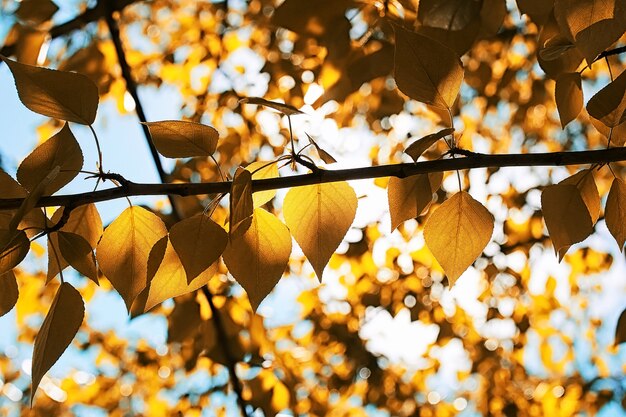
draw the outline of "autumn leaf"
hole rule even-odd
[[[572,48],[576,47],[567,38],[563,36],[559,33],[546,41],[543,46],[539,51],[540,57],[547,61],[556,60]]]
[[[23,198],[27,195],[27,191],[14,179],[8,174],[4,171],[0,169],[0,191],[2,194],[3,198]]]
[[[32,363],[32,372],[31,407],[37,389],[43,376],[59,358],[69,345],[76,334],[82,323],[84,315],[84,305],[81,294],[68,283],[66,282],[61,284],[44,321],[35,339]]]
[[[224,229],[216,223],[211,220],[206,214],[202,213],[176,223],[170,230],[169,239],[181,262],[186,274],[186,282],[191,283],[198,275],[204,271],[217,260],[219,259],[225,248],[228,240],[228,236]]]
[[[0,317],[8,313],[15,305],[18,299],[19,292],[17,283],[16,278],[13,271],[8,271],[0,275]]]
[[[410,144],[404,152],[407,154],[415,161],[429,148],[434,144],[440,139],[446,136],[450,135],[454,132],[454,128],[447,128],[439,131],[435,133],[427,135]]]
[[[91,125],[95,119],[99,99],[97,87],[89,78],[81,74],[47,69],[19,63],[2,56],[0,57],[10,69],[14,77],[19,97],[23,104],[32,111],[46,116],[87,125]]]
[[[443,173],[437,171],[436,173],[422,174],[415,175],[404,178],[390,177],[388,185],[388,198],[391,221],[391,231],[395,230],[400,224],[409,219],[415,218],[421,215],[431,203],[433,199],[433,194],[436,193],[440,186],[443,178]]]
[[[9,271],[20,263],[28,253],[30,249],[30,242],[24,231],[8,230],[0,230],[0,274],[3,274]]]
[[[454,195],[434,210],[428,218],[424,227],[424,238],[427,246],[446,273],[451,286],[482,252],[491,239],[494,226],[494,217],[481,203],[472,198],[470,194],[462,191]]]
[[[291,251],[291,236],[286,226],[273,215],[261,208],[256,208],[253,213],[251,225],[244,233],[231,239],[223,255],[224,261],[230,272],[247,293],[253,310],[256,311],[262,301],[271,291],[280,279],[287,265]]]
[[[285,198],[283,205],[283,213],[288,227],[315,271],[318,278],[321,282],[324,269],[330,258],[341,242],[355,218],[358,202],[355,192],[347,182],[337,182],[304,186],[291,188]]]
[[[59,230],[57,239],[58,243],[58,248],[62,257],[75,269],[80,273],[98,284],[96,261],[91,245],[85,238],[78,234]]]
[[[608,127],[615,127],[626,121],[626,71],[623,71],[615,80],[607,85],[592,97],[587,104],[587,110],[590,116],[603,122]]]
[[[337,162],[335,158],[319,146],[310,135],[306,134],[310,143],[316,150],[320,158],[324,163],[328,164],[335,163]]]
[[[464,72],[461,62],[455,52],[444,45],[423,35],[405,30],[399,27],[394,27],[396,38],[396,47],[394,60],[395,64],[395,80],[400,91],[413,99],[441,108],[451,108],[459,92]]]
[[[563,128],[570,122],[576,118],[582,109],[583,105],[583,95],[581,83],[581,75],[577,72],[565,73],[559,75],[556,80],[555,94],[557,107],[559,112],[560,121]]]
[[[217,263],[215,263],[204,270],[190,281],[184,267],[171,242],[168,242],[160,264],[153,276],[150,280],[144,310],[149,311],[157,305],[168,299],[192,292],[206,285],[209,281],[217,272]],[[158,255],[155,259],[159,259]]]
[[[52,255],[51,245],[58,249],[59,248],[58,235],[59,231],[67,232],[79,235],[87,241],[92,249],[95,249],[100,238],[103,232],[103,227],[101,219],[95,205],[92,203],[79,206],[72,209],[66,222],[57,232],[48,233],[48,251],[49,255],[47,281],[48,282],[56,276],[59,272],[59,266],[61,270],[66,268],[69,264],[59,251],[61,250],[57,250],[58,262],[56,257]],[[64,210],[63,206],[55,211],[50,220],[53,225],[58,223],[61,220]]]
[[[276,163],[260,161],[255,161],[244,168],[251,173],[251,179],[254,180],[274,178],[279,176],[278,168]],[[252,193],[253,207],[255,208],[259,207],[268,202],[276,196],[276,190],[267,190],[265,191],[260,191]]]
[[[230,221],[229,234],[232,238],[245,232],[250,225],[254,207],[252,193],[252,179],[250,171],[239,168],[236,173],[231,185],[230,202]]]
[[[215,152],[219,137],[218,131],[211,127],[198,123],[187,121],[179,121],[172,120],[168,121],[148,122],[143,124],[148,126],[152,140],[159,153],[170,158],[181,158],[211,156]]]
[[[614,178],[606,200],[605,213],[605,220],[607,228],[615,239],[621,251],[623,249],[626,238],[626,184],[619,178]]]
[[[27,22],[33,25],[37,25],[51,19],[54,14],[58,11],[59,7],[51,0],[22,0],[14,14],[21,20]]]
[[[167,230],[161,219],[153,213],[140,207],[132,206],[123,211],[105,230],[95,252],[100,269],[113,286],[122,297],[129,311],[136,296],[147,286],[147,277],[148,259],[151,249],[158,240],[167,235]]]
[[[571,184],[577,187],[587,208],[593,224],[595,225],[599,217],[601,208],[601,202],[598,190],[593,175],[593,170],[589,169],[585,169],[578,172],[560,182],[560,184]]]
[[[247,97],[239,100],[239,103],[244,103],[264,106],[269,107],[282,113],[288,116],[301,114],[305,114],[293,106],[286,104],[278,102],[270,101],[262,98],[256,97]]]
[[[554,13],[561,30],[571,38],[579,50],[581,51],[590,65],[598,55],[618,40],[626,31],[626,8],[622,0],[555,0],[554,5]]]
[[[20,165],[17,172],[17,178],[23,187],[32,192],[35,187],[45,179],[55,167],[59,167],[59,173],[45,188],[42,192],[42,195],[51,195],[73,180],[81,169],[83,165],[83,156],[79,145],[69,128],[68,124],[65,124],[59,132],[49,139],[37,147],[25,158]]]
[[[549,234],[554,246],[555,251],[561,260],[571,245],[580,242],[592,233],[593,229],[593,224],[592,217],[579,189],[573,184],[561,184],[551,185],[543,190],[541,197],[541,205],[544,218]]]

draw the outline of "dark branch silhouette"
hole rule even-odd
[[[401,178],[418,174],[493,167],[550,166],[559,166],[593,164],[602,164],[621,161],[626,161],[626,147],[599,150],[572,152],[538,153],[522,154],[503,154],[495,155],[474,153],[456,149],[453,154],[466,154],[464,158],[444,159],[412,163],[406,163],[336,170],[327,170],[321,169],[314,173],[267,179],[253,180],[252,191],[259,191],[349,180],[369,179],[392,176]],[[37,203],[37,207],[62,206],[70,205],[75,206],[133,196],[152,195],[173,195],[184,196],[229,193],[231,185],[231,181],[204,183],[144,184],[127,181],[121,187],[77,194],[42,197]],[[14,209],[20,206],[24,199],[0,199],[0,210]]]

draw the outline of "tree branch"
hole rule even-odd
[[[259,191],[349,180],[370,179],[391,176],[403,178],[411,175],[478,168],[499,167],[544,166],[559,166],[593,164],[626,161],[626,147],[599,150],[572,152],[538,153],[526,154],[503,154],[493,155],[474,153],[470,157],[429,161],[336,170],[320,170],[314,173],[267,179],[253,180],[252,191]],[[183,196],[228,193],[231,187],[231,181],[206,183],[142,184],[128,181],[125,185],[115,188],[77,194],[42,197],[37,203],[38,207],[62,206],[71,205],[75,206],[134,196],[157,195],[174,195]],[[0,199],[0,210],[18,209],[24,199]]]

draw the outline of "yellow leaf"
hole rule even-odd
[[[555,0],[554,5],[554,13],[562,32],[568,35],[583,54],[590,65],[601,52],[608,48],[622,36],[626,30],[626,9],[623,0]]]
[[[93,281],[98,284],[97,270],[95,257],[91,245],[81,236],[74,233],[63,231],[58,231],[58,240],[60,255],[76,270]]]
[[[262,98],[256,97],[247,97],[239,100],[239,103],[246,103],[251,104],[260,105],[274,109],[288,116],[301,114],[305,114],[293,106],[286,104],[278,102],[270,101]]]
[[[169,239],[181,262],[186,274],[186,282],[189,283],[218,259],[225,249],[228,240],[228,236],[224,229],[210,219],[207,215],[201,213],[192,217],[183,220],[175,224],[170,231]]]
[[[35,187],[45,179],[55,167],[60,167],[60,172],[45,188],[42,195],[50,195],[57,191],[74,179],[83,165],[83,156],[79,145],[69,128],[68,124],[65,124],[63,128],[55,135],[42,144],[35,148],[21,163],[17,171],[17,179],[27,190],[33,191]]]
[[[618,245],[621,251],[626,240],[626,184],[619,178],[615,178],[612,183],[606,202],[605,211],[605,221],[608,229],[617,242]]]
[[[615,127],[626,121],[626,71],[623,71],[615,80],[607,85],[592,97],[587,104],[587,109],[590,116],[603,122],[608,127]]]
[[[192,280],[188,284],[188,277],[178,255],[169,241],[168,243],[161,262],[149,283],[149,288],[144,310],[148,311],[164,301],[168,299],[192,292],[206,285],[209,281],[217,272],[217,262],[207,268]]]
[[[46,116],[87,125],[91,125],[95,119],[99,99],[97,87],[89,78],[81,74],[47,69],[18,63],[0,55],[0,57],[10,69],[14,77],[19,97],[23,104],[32,111]]]
[[[561,73],[556,80],[555,94],[556,102],[562,127],[565,128],[566,125],[577,117],[583,106],[583,95],[581,83],[581,75],[577,72]]]
[[[433,194],[436,193],[440,186],[443,178],[443,172],[435,172],[437,173],[419,174],[404,178],[390,177],[388,185],[388,198],[391,221],[391,231],[395,230],[402,222],[420,216],[430,204],[433,198]]]
[[[95,205],[93,204],[86,204],[74,208],[70,213],[67,222],[63,225],[59,231],[74,233],[84,238],[89,244],[91,249],[95,249],[102,235],[103,229],[102,221]],[[59,273],[59,262],[61,269],[65,269],[69,264],[60,253],[57,253],[59,260],[58,264],[54,256],[49,256],[48,266],[47,283]],[[58,249],[59,248],[58,237],[58,232],[53,232],[48,235],[48,253],[51,254],[51,245]],[[57,224],[60,220],[63,214],[64,208],[62,207],[55,211],[51,219],[52,224]]]
[[[580,242],[592,233],[593,229],[593,221],[586,204],[582,197],[579,189],[573,184],[561,184],[548,186],[543,190],[541,198],[543,215],[551,239],[552,239],[555,251],[561,260],[571,245],[575,243]]]
[[[173,121],[168,121],[148,122],[144,124],[148,126],[152,140],[159,153],[170,158],[181,158],[205,156],[210,156],[215,152],[219,137],[218,132],[212,127],[197,123],[188,121]]]
[[[278,168],[276,163],[257,161],[248,165],[245,169],[251,173],[251,179],[253,180],[275,178],[279,176]],[[265,191],[254,192],[252,195],[253,203],[254,208],[260,207],[276,196],[276,190],[267,190]]]
[[[321,283],[323,271],[330,258],[341,242],[352,223],[356,214],[358,201],[355,192],[346,181],[311,185],[291,188],[285,197],[283,209],[286,223],[295,239],[301,247],[303,252],[313,267]]]
[[[560,184],[567,184],[576,185],[587,208],[593,224],[595,225],[599,217],[601,208],[601,201],[593,175],[593,171],[589,169],[584,169],[560,182]]]
[[[626,340],[626,308],[620,315],[617,325],[615,333],[615,336],[614,345],[618,345],[625,342]]]
[[[246,231],[250,225],[252,213],[254,208],[252,194],[252,178],[250,172],[244,169],[238,168],[236,172],[231,186],[230,201],[230,220],[229,233],[231,238],[240,235]]]
[[[231,239],[223,255],[224,261],[230,272],[237,281],[247,292],[252,307],[255,312],[261,302],[271,291],[280,279],[287,265],[291,251],[291,237],[286,226],[273,215],[261,208],[254,209],[250,227],[241,235]]]
[[[13,271],[8,271],[0,275],[0,317],[8,313],[15,305],[18,299],[19,292],[17,283],[16,278]]]
[[[37,388],[43,376],[59,358],[71,342],[83,321],[84,313],[84,304],[80,294],[69,283],[62,283],[55,297],[48,313],[35,339],[32,363],[32,383],[31,406],[33,401]]]
[[[424,229],[424,236],[426,244],[444,270],[452,286],[456,280],[475,260],[481,253],[491,238],[494,226],[494,219],[490,212],[479,202],[474,199],[466,192],[459,192],[447,200],[432,213],[426,222]]]
[[[24,231],[6,230],[0,230],[0,274],[3,274],[9,271],[20,263],[25,257],[29,251],[30,247],[30,242]]]
[[[413,99],[441,108],[451,108],[458,94],[463,78],[464,71],[461,62],[455,52],[439,42],[420,34],[408,31],[399,27],[394,27],[396,36],[395,63],[395,80],[400,91]]]
[[[405,153],[409,155],[415,161],[429,148],[440,139],[446,136],[450,135],[454,132],[454,128],[447,128],[443,129],[436,133],[430,134],[421,138],[409,145],[405,151]]]
[[[161,219],[153,213],[140,207],[133,206],[128,208],[106,228],[97,247],[96,256],[101,271],[109,280],[117,291],[123,298],[128,310],[137,296],[147,285],[147,278],[148,258],[151,250],[155,243],[167,234],[167,230]]]

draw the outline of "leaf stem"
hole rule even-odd
[[[104,173],[103,172],[103,156],[102,154],[100,145],[99,140],[95,131],[92,125],[90,125],[92,124],[88,125],[90,130],[91,131],[94,138],[98,154],[98,165],[97,167],[100,174]]]

